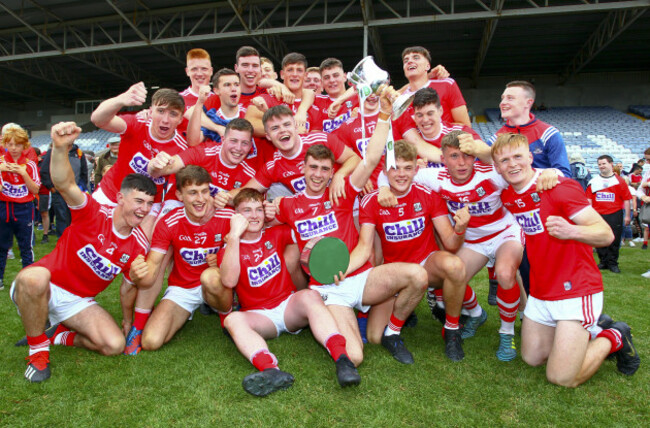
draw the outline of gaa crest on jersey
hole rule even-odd
[[[483,197],[486,193],[483,187],[478,187],[476,190],[477,193],[479,197]]]
[[[418,203],[414,203],[413,208],[414,206],[414,211],[417,212],[423,211],[422,210],[422,208],[421,203],[417,202]]]
[[[233,188],[240,188],[242,183],[239,181],[235,181],[233,185]]]
[[[418,218],[399,221],[392,223],[384,223],[383,227],[385,235],[387,241],[392,242],[398,242],[413,239],[418,237],[423,233],[425,226],[424,217],[418,217]]]
[[[119,259],[121,263],[126,263],[130,259],[130,255],[126,253],[123,253]]]
[[[264,245],[265,245],[266,248],[270,250],[271,248],[272,250],[273,246],[270,241],[266,241]]]
[[[325,215],[322,215],[308,219],[296,221],[295,226],[302,240],[308,240],[314,237],[324,235],[332,232],[338,229],[338,223],[334,212],[331,212]]]
[[[222,234],[215,234],[214,238],[214,242],[218,242],[222,241]]]
[[[514,214],[515,218],[519,224],[526,235],[533,235],[541,233],[544,231],[539,209],[521,213]]]
[[[567,281],[563,283],[565,291],[570,291],[572,288],[572,283],[569,281]]]
[[[273,254],[261,262],[259,265],[247,268],[247,274],[251,287],[259,287],[269,280],[277,275],[281,270],[281,263],[277,253],[273,253]]]
[[[324,208],[328,210],[332,208],[332,205],[330,201],[325,201],[324,204]]]
[[[206,263],[206,256],[209,254],[217,254],[219,247],[211,247],[209,248],[181,248],[179,253],[181,257],[185,262],[191,266],[198,266]]]
[[[351,103],[353,102],[349,100],[345,102],[345,104],[348,109],[352,108],[353,103]]]
[[[533,192],[532,194],[531,192],[531,197],[533,201],[533,202],[537,203],[541,201],[539,194],[537,192]]]
[[[115,276],[121,272],[121,267],[115,264],[110,260],[103,256],[94,248],[92,244],[88,244],[77,251],[77,254],[82,261],[101,279],[105,281],[111,281]]]

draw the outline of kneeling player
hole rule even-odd
[[[280,389],[288,388],[293,382],[293,376],[278,369],[277,359],[268,349],[265,339],[275,338],[284,332],[297,333],[308,324],[316,340],[326,348],[336,363],[338,382],[342,387],[359,384],[361,379],[346,352],[346,340],[338,331],[335,321],[316,291],[307,289],[296,292],[283,257],[285,247],[292,244],[291,230],[285,226],[276,226],[264,230],[264,218],[263,195],[255,189],[243,189],[234,199],[235,214],[231,220],[231,229],[227,244],[219,254],[223,285],[230,289],[235,288],[241,305],[241,311],[233,312],[225,318],[225,325],[239,350],[260,371],[247,376],[243,382],[244,389],[253,395],[264,396]]]
[[[138,174],[126,175],[116,196],[117,204],[114,208],[103,206],[80,190],[76,183],[68,158],[68,150],[81,131],[74,122],[56,124],[52,129],[51,179],[71,210],[72,222],[58,242],[53,252],[20,272],[12,285],[11,297],[18,308],[25,330],[29,347],[28,366],[24,376],[31,382],[42,382],[50,377],[49,358],[49,344],[83,347],[107,355],[117,355],[123,351],[125,344],[124,335],[110,314],[96,303],[94,297],[106,288],[120,272],[124,271],[126,280],[130,281],[127,273],[135,260],[141,260],[148,249],[148,241],[139,226],[151,209],[156,192],[156,185],[148,178]],[[47,317],[54,326],[44,332]]]
[[[358,249],[361,258],[368,259],[376,231],[380,236],[385,263],[404,262],[421,264],[427,270],[429,286],[438,289],[443,289],[446,306],[445,339],[447,356],[454,361],[459,361],[464,358],[459,327],[460,312],[465,292],[465,268],[463,260],[448,251],[455,251],[462,245],[466,227],[470,219],[467,207],[456,212],[454,217],[455,225],[450,224],[447,207],[438,194],[418,184],[413,184],[413,179],[417,171],[417,152],[415,147],[400,139],[395,144],[396,167],[386,171],[392,193],[398,197],[394,207],[380,207],[378,200],[378,190],[369,194],[361,201],[360,214],[360,222],[361,226]],[[440,251],[434,237],[434,227],[437,232],[447,251]]]
[[[214,267],[208,268],[207,256],[218,252],[229,229],[229,222],[233,212],[229,209],[214,211],[210,190],[211,176],[205,169],[195,165],[187,165],[176,174],[176,196],[184,205],[171,211],[157,224],[153,234],[152,247],[145,262],[139,263],[137,271],[138,279],[146,284],[151,284],[158,273],[166,253],[171,246],[173,253],[173,268],[168,280],[168,287],[158,306],[154,309],[143,330],[130,331],[128,341],[129,345],[124,353],[135,355],[140,351],[140,341],[136,338],[141,334],[141,347],[145,350],[156,350],[169,341],[202,303],[206,303],[216,311],[226,313],[230,311],[232,303],[232,291],[220,286],[218,270]]]
[[[522,328],[522,359],[530,365],[537,366],[546,363],[546,373],[548,381],[562,386],[575,387],[589,379],[597,370],[609,354],[616,354],[618,370],[627,375],[635,373],[640,364],[640,358],[634,347],[629,326],[623,322],[610,322],[601,323],[606,329],[596,324],[603,306],[603,287],[602,278],[594,259],[591,247],[609,246],[614,237],[610,227],[590,205],[581,187],[574,180],[562,178],[555,188],[540,193],[534,186],[540,172],[532,168],[533,157],[526,137],[520,134],[501,134],[491,148],[496,169],[510,185],[501,195],[504,206],[513,213],[526,235],[526,243],[530,264],[530,297],[525,310]]]

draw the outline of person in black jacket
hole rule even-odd
[[[40,171],[42,183],[51,191],[51,202],[55,217],[56,236],[60,237],[71,222],[71,215],[68,207],[62,196],[57,192],[52,182],[50,174],[50,165],[51,149],[44,155]],[[83,153],[76,144],[73,144],[68,153],[69,160],[75,176],[75,181],[82,191],[87,191],[88,175],[87,163]]]

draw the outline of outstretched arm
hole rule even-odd
[[[50,174],[53,185],[61,195],[69,206],[79,206],[83,204],[86,197],[76,183],[74,173],[69,161],[68,153],[72,145],[81,133],[81,129],[73,122],[60,122],[52,127],[51,133],[52,145],[50,164]]]
[[[126,129],[126,122],[116,115],[123,107],[134,106],[141,106],[146,101],[147,91],[143,81],[133,85],[125,92],[113,98],[103,101],[91,115],[91,121],[98,127],[107,131],[122,134]]]

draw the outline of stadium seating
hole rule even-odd
[[[96,153],[107,149],[108,139],[113,136],[117,136],[117,134],[102,130],[96,130],[90,132],[82,133],[76,141],[76,143],[83,151],[90,150]],[[42,150],[47,150],[50,143],[50,135],[41,135],[30,139],[33,146],[38,147]]]
[[[553,125],[561,132],[566,144],[568,155],[579,153],[584,157],[587,166],[593,171],[597,171],[597,157],[604,154],[609,154],[616,160],[622,162],[625,170],[629,170],[633,162],[643,157],[644,150],[650,146],[650,121],[644,121],[609,107],[559,107],[548,110],[534,112],[537,118]],[[474,124],[476,131],[485,139],[490,137],[504,124],[500,119],[500,113],[498,109],[487,109],[485,113],[490,122]]]
[[[630,105],[628,108],[630,112],[638,115],[645,118],[650,118],[650,105]]]

